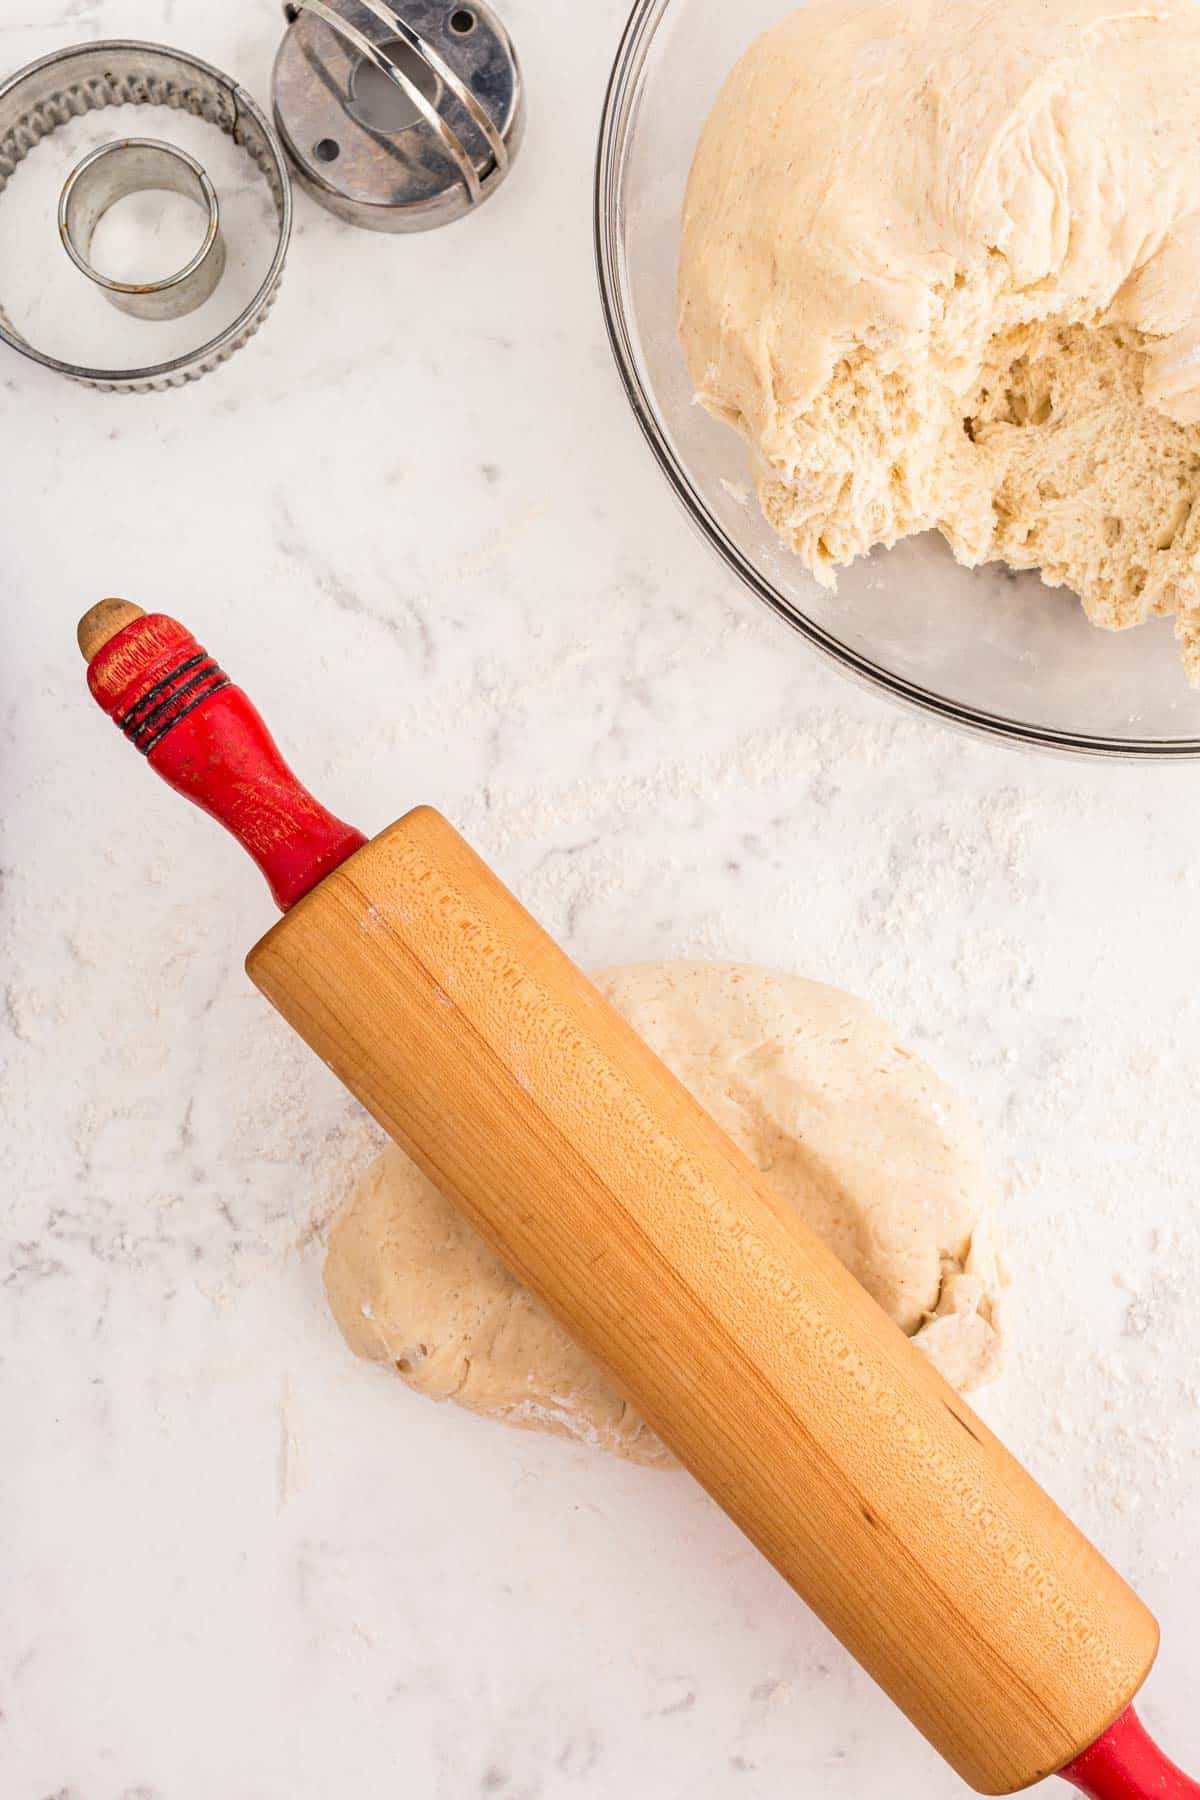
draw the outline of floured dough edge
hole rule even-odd
[[[1200,24],[1195,0],[1128,9],[1102,0],[812,0],[754,42],[729,76],[701,135],[685,200],[679,282],[680,333],[697,400],[747,439],[763,514],[823,585],[870,548],[936,528],[967,567],[997,560],[1075,591],[1093,625],[1123,631],[1159,614],[1173,616],[1188,681],[1200,686]]]

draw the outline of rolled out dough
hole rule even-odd
[[[998,559],[1076,591],[1093,623],[1117,630],[1172,613],[1190,681],[1200,685],[1200,228],[1200,6],[1191,0],[812,0],[754,42],[728,78],[700,137],[685,201],[679,291],[681,338],[698,400],[747,438],[765,516],[823,583],[871,546],[937,527],[967,566]]]
[[[989,1188],[979,1163],[973,1127],[957,1097],[861,1002],[835,989],[755,966],[683,962],[622,967],[598,977],[597,985],[757,1166],[777,1193],[801,1214],[952,1384],[969,1390],[995,1373],[1001,1346],[998,1312],[1001,1283],[988,1232]],[[413,1389],[522,1427],[552,1432],[646,1463],[670,1464],[670,1454],[607,1380],[402,1152],[392,1146],[366,1172],[332,1231],[324,1275],[330,1305],[349,1346],[359,1357],[391,1364]]]

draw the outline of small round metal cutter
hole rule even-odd
[[[482,0],[463,5],[427,0],[288,0],[284,13],[290,22],[274,66],[274,121],[302,186],[322,205],[348,223],[380,231],[407,232],[443,225],[474,209],[504,181],[518,147],[524,122],[523,83],[515,51],[502,23]]]
[[[275,217],[264,233],[262,248],[267,266],[259,287],[237,316],[196,347],[158,362],[126,368],[87,366],[54,355],[30,343],[4,311],[3,268],[0,272],[0,340],[28,359],[85,386],[116,392],[157,392],[192,381],[221,365],[256,333],[274,301],[282,275],[291,231],[292,199],[287,159],[272,127],[249,93],[207,62],[167,46],[133,40],[102,40],[69,47],[41,58],[0,83],[0,198],[23,162],[39,143],[81,115],[113,107],[165,106],[185,112],[218,128],[241,149],[268,186]]]
[[[103,144],[82,159],[67,179],[60,198],[58,217],[60,237],[73,262],[116,308],[141,319],[157,321],[181,317],[193,311],[212,295],[225,268],[225,251],[216,190],[201,164],[180,148],[153,138],[126,138]],[[142,282],[121,281],[102,274],[91,261],[92,238],[99,221],[114,204],[131,195],[151,191],[175,192],[196,203],[207,216],[203,241],[184,266],[159,279]]]

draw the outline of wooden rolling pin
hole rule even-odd
[[[250,703],[180,624],[112,600],[88,613],[78,631],[94,696],[166,780],[230,828],[262,868],[285,915],[248,954],[250,978],[613,1379],[679,1458],[959,1773],[982,1793],[1011,1792],[1058,1771],[1101,1800],[1200,1795],[1150,1742],[1129,1706],[1157,1651],[1157,1625],[1142,1603],[817,1238],[771,1193],[761,1176],[440,815],[419,806],[370,842],[322,809],[291,775]]]

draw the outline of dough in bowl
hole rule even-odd
[[[1195,0],[813,0],[758,39],[731,73],[702,132],[685,198],[679,288],[680,334],[697,399],[747,439],[765,517],[825,586],[860,553],[936,526],[968,567],[998,559],[1077,592],[1093,624],[1123,630],[1155,614],[1173,614],[1189,681],[1200,685],[1200,207],[1200,7]]]
[[[777,1193],[815,1229],[900,1326],[959,1389],[971,1389],[994,1374],[1000,1354],[1000,1278],[988,1235],[989,1185],[980,1167],[974,1131],[960,1101],[864,1004],[836,989],[749,965],[683,962],[622,967],[598,977],[597,985],[757,1166]],[[409,1159],[393,1146],[368,1169],[331,1234],[324,1274],[329,1303],[348,1344],[358,1356],[392,1365],[411,1387],[517,1426],[552,1432],[646,1463],[669,1464],[672,1459],[657,1437]]]

